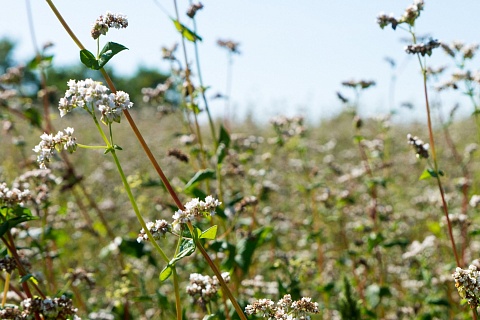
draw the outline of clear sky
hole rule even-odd
[[[314,120],[338,113],[342,107],[334,92],[341,90],[346,96],[353,94],[339,84],[344,80],[357,79],[376,80],[377,86],[366,91],[361,100],[361,113],[369,115],[386,112],[389,108],[388,89],[392,69],[383,59],[387,56],[393,58],[402,67],[397,79],[396,102],[413,101],[421,117],[423,111],[421,80],[417,61],[406,55],[399,39],[409,35],[401,30],[380,29],[375,21],[379,12],[393,13],[398,17],[412,1],[396,0],[342,0],[334,1],[312,0],[249,0],[237,1],[203,0],[204,9],[197,13],[198,33],[204,38],[199,47],[204,83],[212,87],[211,93],[225,92],[227,59],[227,53],[216,45],[217,38],[230,39],[240,42],[241,55],[235,56],[233,67],[232,102],[236,114],[243,115],[250,110],[257,118],[266,119],[279,114],[295,115],[301,113]],[[132,72],[139,64],[167,71],[170,64],[161,60],[160,48],[178,42],[180,38],[168,16],[151,0],[102,0],[58,1],[54,3],[78,37],[90,51],[95,52],[97,43],[89,37],[91,26],[97,17],[107,11],[127,14],[130,26],[124,30],[112,30],[100,40],[118,42],[130,48],[114,58],[113,64],[120,73]],[[441,0],[426,0],[425,10],[417,23],[417,32],[443,41],[462,40],[468,43],[480,41],[480,0],[453,1]],[[78,61],[78,49],[58,22],[45,1],[31,0],[37,43],[54,42],[55,63],[60,66]],[[30,59],[34,52],[28,26],[26,0],[11,1],[1,0],[0,37],[7,36],[18,42],[17,59]],[[444,64],[449,61],[441,49],[432,55],[432,65]],[[182,22],[188,25],[189,19],[185,14],[189,1],[179,1]],[[173,1],[157,0],[170,15],[174,15]],[[222,115],[223,103],[218,102],[211,104],[214,115]],[[405,109],[397,118],[409,117]],[[194,62],[194,55],[189,50],[189,61]]]

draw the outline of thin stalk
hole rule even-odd
[[[215,129],[212,117],[210,111],[207,99],[206,98],[201,70],[199,54],[198,45],[196,41],[194,42],[195,62],[197,67],[197,71],[199,83],[201,87],[201,94],[205,105],[205,109],[208,117],[209,125],[212,136],[213,142],[214,140],[215,149],[217,149],[218,145],[218,143],[216,139]],[[195,17],[192,18],[193,24],[193,29],[196,34],[197,32],[197,26]]]
[[[232,53],[228,51],[228,62],[227,69],[226,90],[225,109],[224,122],[225,126],[227,129],[231,129],[229,125],[230,123],[230,99],[232,83],[232,74],[233,64]]]
[[[460,267],[463,265],[460,262],[459,256],[457,252],[455,241],[453,235],[452,226],[450,221],[448,207],[446,202],[443,188],[440,177],[435,149],[435,144],[432,127],[430,109],[428,96],[427,83],[427,79],[426,68],[421,64],[422,68],[424,92],[428,127],[430,144],[432,153],[432,156],[437,183],[440,193],[442,202],[442,206],[445,216],[447,223],[448,232],[456,262],[457,266]]]
[[[191,83],[190,75],[190,71],[187,54],[186,48],[185,39],[182,34],[181,38],[182,40],[182,49],[184,57],[185,65],[185,78],[187,85],[186,89],[190,98],[190,103],[193,104],[193,87]],[[202,165],[204,170],[206,167],[206,153],[204,147],[202,138],[198,122],[197,115],[195,111],[193,111],[196,129],[196,133],[200,149],[202,156]],[[178,8],[176,0],[174,0],[174,4],[176,17],[176,19],[180,24],[180,17],[178,12]]]
[[[138,140],[161,179],[168,191],[171,196],[179,209],[183,209],[183,205],[176,194],[168,180],[164,174],[150,149],[146,143],[142,135],[138,129],[135,123],[128,110],[124,110],[123,112],[133,131]],[[54,5],[51,0],[46,0],[46,1],[66,31],[76,44],[81,50],[85,49],[85,48],[75,35]],[[100,70],[106,81],[112,93],[116,93],[116,89],[114,85],[106,71],[102,68]]]
[[[9,290],[10,281],[11,277],[11,275],[10,273],[6,273],[5,281],[5,285],[4,288],[2,301],[1,306],[3,308],[5,306],[7,298],[7,294]]]
[[[247,319],[240,306],[236,300],[222,277],[220,272],[217,267],[203,247],[201,243],[198,239],[194,237],[194,240],[197,247],[216,276],[223,291],[227,296],[231,302],[235,309],[238,316],[243,320],[247,320]],[[194,231],[193,226],[190,221],[187,224],[187,225],[192,235],[196,232]]]
[[[160,254],[164,261],[168,263],[170,261],[164,252],[160,247],[153,237],[151,233],[147,227],[145,222],[140,212],[126,177],[123,171],[123,169],[117,156],[115,150],[106,136],[101,127],[97,119],[92,112],[92,117],[97,128],[103,139],[107,145],[111,153],[120,176],[125,190],[131,203],[133,209],[137,218],[148,237],[148,238],[154,247]]]

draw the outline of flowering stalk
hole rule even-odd
[[[169,262],[168,258],[156,242],[146,225],[141,215],[119,161],[116,155],[114,147],[110,143],[101,129],[96,117],[93,117],[97,127],[112,154],[126,191],[136,215],[147,235],[149,239],[165,261]],[[123,112],[136,136],[160,177],[165,186],[180,210],[185,210],[176,193],[161,169],[138,129],[130,114],[124,107]],[[216,275],[222,288],[232,303],[237,313],[242,320],[247,320],[242,310],[225,283],[222,278],[220,272],[198,240],[196,240],[197,246],[209,265]],[[51,0],[46,0],[49,5],[61,23],[80,49],[84,50],[84,47],[76,37],[54,5]],[[113,83],[105,70],[102,67],[100,70],[113,94],[117,92]],[[190,221],[187,224],[191,232],[194,231]]]
[[[197,247],[216,276],[223,291],[227,296],[236,310],[238,316],[243,320],[247,320],[246,316],[230,290],[224,280],[220,272],[217,267],[203,247],[200,241],[194,236],[194,240]],[[187,226],[193,236],[194,232],[193,226],[189,220]]]
[[[427,117],[427,122],[430,144],[432,155],[434,174],[432,176],[436,179],[440,194],[442,203],[442,208],[446,218],[448,232],[457,266],[462,266],[457,251],[455,241],[453,236],[452,227],[449,217],[449,213],[440,176],[441,174],[438,165],[434,139],[429,100],[428,98],[427,81],[426,55],[430,56],[433,49],[438,48],[441,44],[436,40],[431,39],[426,43],[418,43],[414,29],[416,19],[419,17],[424,8],[424,0],[415,0],[413,5],[409,6],[401,17],[397,19],[391,15],[380,14],[377,18],[377,22],[382,29],[389,25],[395,30],[398,25],[406,24],[408,29],[402,28],[412,35],[412,45],[408,45],[405,49],[406,52],[417,56],[423,77],[423,87]]]

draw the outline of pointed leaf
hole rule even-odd
[[[225,129],[223,125],[220,126],[220,131],[219,135],[218,144],[220,144],[222,143],[228,148],[230,144],[231,138],[230,140],[230,135],[226,129]]]
[[[80,51],[80,59],[83,64],[89,68],[95,70],[99,70],[100,68],[97,60],[95,56],[91,52],[86,49],[84,49]]]
[[[211,169],[203,169],[205,170],[201,170],[196,173],[185,186],[185,190],[189,188],[196,183],[207,179],[214,179],[215,177],[215,171]]]
[[[129,49],[120,44],[112,42],[108,42],[103,48],[101,52],[100,53],[100,57],[98,60],[98,64],[99,68],[101,68],[106,65],[109,60],[113,58],[115,55],[124,50],[128,50]]]
[[[46,67],[50,66],[53,59],[53,55],[49,55],[51,56],[35,57],[27,64],[27,68],[31,70],[36,69],[39,67]]]
[[[432,176],[429,170],[431,169],[427,169],[423,171],[419,178],[419,180],[424,180],[432,177]]]
[[[211,227],[202,232],[199,238],[204,239],[214,240],[216,237],[217,229],[217,225],[215,225]]]
[[[198,40],[202,41],[202,38],[194,32],[179,22],[178,20],[172,19],[173,22],[177,30],[181,33],[184,38],[192,42],[196,42]]]
[[[20,283],[23,283],[30,280],[35,284],[37,285],[38,283],[38,281],[33,274],[28,274],[26,275],[22,277],[21,276]]]

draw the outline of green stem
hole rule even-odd
[[[194,43],[195,61],[197,68],[198,79],[201,87],[201,93],[205,106],[205,108],[208,118],[210,129],[212,136],[213,142],[214,140],[215,149],[217,149],[218,145],[218,143],[216,139],[215,130],[214,124],[212,118],[209,108],[205,93],[205,88],[203,82],[202,74],[201,71],[199,54],[198,45],[196,41]],[[193,24],[193,29],[196,34],[197,32],[197,28],[196,21],[195,17],[192,18]]]

